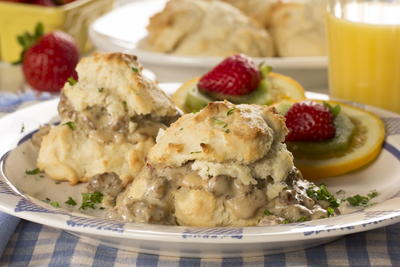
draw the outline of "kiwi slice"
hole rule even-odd
[[[224,94],[213,92],[206,91],[199,89],[199,91],[213,99],[218,100],[227,100],[233,103],[238,104],[246,103],[247,104],[251,104],[268,105],[273,102],[268,92],[270,86],[270,82],[265,77],[260,83],[258,87],[252,92],[248,94],[244,95],[232,95]]]
[[[197,88],[198,87],[194,87],[187,93],[184,104],[186,110],[190,112],[197,112],[199,111],[206,106],[209,102],[214,101],[208,97],[200,92]]]
[[[286,142],[289,150],[293,153],[298,156],[302,155],[307,156],[332,155],[338,153],[347,149],[350,147],[353,135],[355,130],[355,126],[351,120],[347,115],[341,112],[335,117],[334,122],[336,129],[336,134],[332,139],[324,141],[306,141],[302,142],[298,141],[294,142]]]

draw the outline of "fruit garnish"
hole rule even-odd
[[[287,128],[290,129],[285,141],[318,141],[327,140],[333,138],[336,130],[333,121],[334,117],[329,108],[321,104],[309,101],[304,101],[292,105],[285,115]]]
[[[380,153],[385,134],[385,130],[383,122],[375,115],[367,111],[346,104],[329,101],[328,103],[333,107],[340,106],[340,111],[334,120],[336,128],[336,133],[334,138],[325,141],[309,142],[287,142],[288,149],[293,152],[295,165],[302,172],[303,176],[309,179],[314,179],[341,175],[360,168],[373,161]],[[285,100],[275,105],[279,113],[284,114],[294,102],[293,100]],[[314,100],[319,103],[324,104],[320,101]]]
[[[223,95],[222,100],[226,99],[234,103],[244,103],[269,105],[284,99],[290,99],[301,100],[305,98],[304,88],[299,83],[287,76],[273,72],[269,72],[266,78],[263,78],[260,83],[266,80],[269,87],[260,86],[250,94],[239,96],[233,96]],[[192,112],[197,111],[206,106],[208,102],[222,99],[213,98],[213,93],[205,93],[198,90],[197,85],[200,79],[201,78],[194,78],[184,83],[172,96],[174,103],[185,112]]]
[[[261,80],[261,75],[254,61],[250,58],[242,54],[238,54],[229,57],[225,59],[199,80],[198,87],[200,90],[227,95],[245,95],[250,93],[258,87]]]
[[[23,47],[23,52],[21,53],[23,73],[28,84],[33,88],[40,91],[57,92],[61,89],[69,77],[78,78],[75,69],[79,59],[79,51],[72,37],[69,35],[61,31],[55,31],[43,36],[43,27],[40,23],[36,26],[34,34],[25,33],[18,37],[18,41]]]

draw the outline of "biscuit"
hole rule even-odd
[[[150,150],[146,164],[139,175],[118,199],[111,213],[114,218],[132,222],[143,222],[204,227],[227,226],[249,226],[267,222],[272,224],[281,222],[287,219],[291,221],[299,220],[303,216],[311,216],[314,209],[321,213],[321,207],[306,196],[305,190],[313,184],[302,179],[301,175],[293,165],[293,158],[283,142],[287,131],[283,118],[271,107],[242,104],[237,106],[225,101],[209,103],[207,107],[195,114],[186,114],[157,136],[156,143]],[[273,211],[276,215],[266,218],[265,209]]]
[[[51,128],[49,133],[43,137],[37,162],[37,166],[48,174],[52,179],[68,181],[72,184],[88,181],[94,175],[105,172],[115,172],[125,184],[129,183],[142,167],[147,153],[155,142],[155,138],[160,128],[164,128],[179,116],[179,112],[167,95],[152,81],[141,74],[142,68],[135,56],[118,53],[103,54],[97,53],[90,57],[84,58],[77,65],[78,81],[74,84],[66,83],[62,91],[58,109],[61,120],[60,124]]]
[[[188,56],[218,56],[223,57],[238,53],[242,53],[256,57],[266,57],[273,56],[274,52],[273,43],[267,31],[245,15],[239,10],[232,6],[223,2],[214,0],[209,1],[199,0],[170,0],[166,5],[163,11],[152,16],[148,27],[147,48],[154,51],[165,53]]]
[[[323,13],[324,15],[324,1],[307,1],[305,2],[289,2],[287,3],[283,2],[274,6],[270,26],[270,31],[273,38],[278,55],[284,57],[322,56],[326,56],[327,52],[326,35]]]

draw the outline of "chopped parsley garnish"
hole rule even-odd
[[[93,193],[82,193],[82,203],[80,207],[80,209],[84,210],[88,208],[95,209],[95,205],[101,203],[103,198],[103,194],[100,192],[95,192]]]
[[[56,181],[55,184],[57,184],[57,185],[62,183],[60,181]]]
[[[348,203],[353,206],[367,206],[372,198],[375,198],[378,194],[378,192],[377,191],[373,191],[365,196],[364,196],[357,194],[351,197],[346,198],[345,201],[346,199]]]
[[[76,84],[77,82],[73,77],[69,77],[67,80],[70,86],[71,85],[72,86]]]
[[[366,195],[371,199],[376,197],[377,195],[378,197],[378,192],[374,190],[374,191],[371,192]]]
[[[369,197],[365,196],[363,196],[358,194],[351,197],[349,197],[346,199],[350,205],[355,206],[360,206],[368,204],[369,200]]]
[[[49,204],[54,207],[57,208],[61,207],[60,206],[60,204],[56,201],[50,201]]]
[[[60,206],[60,205],[57,201],[53,201],[49,198],[48,197],[43,201],[47,203],[48,203],[52,206],[56,208],[59,208]]]
[[[137,73],[138,71],[139,73],[139,69],[135,67],[131,67],[132,71]]]
[[[227,116],[228,116],[232,115],[234,111],[236,108],[232,108],[227,111]]]
[[[101,93],[105,90],[104,89],[102,86],[102,88],[98,88],[98,92]]]
[[[316,200],[321,200],[329,202],[330,207],[335,208],[339,207],[339,201],[329,192],[324,184],[321,184],[318,190],[313,189],[316,187],[310,188],[306,190],[307,195],[312,198]]]
[[[77,204],[75,200],[71,197],[70,196],[66,202],[65,200],[65,204],[72,206],[76,206]]]
[[[225,122],[217,118],[212,118],[213,121],[218,125],[222,126],[223,128],[227,127],[228,124]]]
[[[287,219],[286,219],[282,221],[282,224],[288,224],[291,222]]]
[[[40,173],[42,171],[38,168],[36,168],[31,170],[27,170],[26,169],[25,174],[30,175],[35,175]]]
[[[267,216],[271,215],[275,215],[273,213],[266,209],[265,211],[264,209],[264,214]]]
[[[128,106],[126,101],[123,101],[122,103],[124,107],[124,110],[127,111],[128,111]]]
[[[182,128],[178,129],[181,131],[184,129]]]
[[[225,133],[230,133],[230,129],[227,129],[226,128]]]
[[[190,154],[194,154],[201,153],[201,151],[194,151],[190,152]]]
[[[68,126],[71,130],[75,130],[76,128],[76,126],[74,122],[70,121],[63,124],[64,125]]]
[[[327,210],[328,217],[335,215],[334,214],[334,209],[332,207],[328,207]]]
[[[306,216],[304,216],[300,217],[297,221],[298,222],[303,222],[311,220]]]
[[[23,123],[20,130],[20,133],[23,133],[25,129],[25,127]]]

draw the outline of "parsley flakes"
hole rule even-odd
[[[103,194],[100,192],[96,192],[92,193],[82,193],[82,203],[80,207],[81,210],[84,210],[88,208],[95,209],[96,204],[100,204],[101,203],[103,198]]]
[[[132,71],[138,73],[139,71],[139,69],[135,67],[131,67]]]
[[[64,125],[68,126],[71,130],[75,130],[76,128],[76,126],[74,122],[70,121],[63,124]]]
[[[102,86],[102,88],[98,88],[98,92],[101,93],[105,90],[104,89]]]
[[[35,175],[41,173],[41,170],[38,168],[36,168],[31,170],[27,170],[26,169],[25,174],[30,175]]]
[[[351,197],[346,198],[345,200],[351,205],[356,207],[357,206],[367,206],[372,198],[374,198],[379,194],[375,191],[373,191],[371,192],[365,196],[357,194]]]
[[[70,196],[66,202],[65,200],[65,204],[72,206],[76,206],[77,204],[75,200],[71,197]]]
[[[71,85],[72,86],[76,84],[77,82],[73,77],[69,77],[67,80],[70,86]]]
[[[264,209],[264,215],[268,216],[271,215],[275,215],[273,213],[266,209],[265,211]]]
[[[306,190],[307,195],[311,198],[315,199],[316,200],[320,200],[327,201],[330,205],[331,208],[335,208],[339,207],[340,204],[338,200],[328,191],[326,186],[323,184],[321,184],[319,188],[320,189],[315,190],[314,188],[310,188]]]
[[[232,115],[234,111],[236,108],[232,108],[227,111],[227,116],[228,116]]]
[[[57,208],[61,207],[60,206],[60,204],[56,201],[50,201],[50,203],[49,204],[54,207]]]

